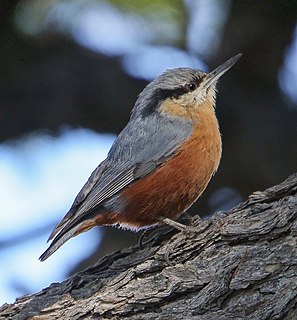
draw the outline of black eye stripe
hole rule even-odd
[[[179,68],[178,73],[172,72],[168,72],[147,86],[139,96],[138,100],[136,101],[135,108],[136,112],[132,112],[132,117],[140,110],[142,110],[142,117],[145,117],[151,114],[160,107],[163,102],[167,99],[171,99],[178,100],[182,96],[188,93],[197,89],[204,78],[205,78],[206,74],[202,72],[191,72],[191,70],[180,70]]]
[[[150,101],[149,102],[146,108],[146,115],[151,113],[159,107],[162,102],[168,98],[178,99],[179,98],[183,95],[192,91],[196,90],[199,85],[202,81],[203,80],[203,76],[201,77],[193,77],[193,79],[186,84],[182,86],[174,88],[175,89],[162,89],[160,88],[154,91]]]
[[[192,81],[183,86],[176,88],[172,90],[168,90],[168,95],[176,99],[185,94],[192,91],[196,90],[199,85],[202,81],[203,77],[199,78],[195,77]]]

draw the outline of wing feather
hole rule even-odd
[[[179,146],[191,135],[192,127],[188,122],[175,118],[174,120],[160,114],[155,113],[145,118],[139,117],[130,121],[115,141],[107,157],[95,170],[75,199],[69,211],[52,233],[49,239],[56,238],[68,232],[78,224],[83,222],[88,217],[88,213],[92,212],[98,208],[104,206],[104,202],[110,199],[129,184],[153,171],[167,159],[174,155]]]
[[[104,161],[100,163],[97,167],[92,173],[88,180],[78,194],[74,200],[74,201],[69,210],[63,218],[59,223],[54,229],[50,235],[47,241],[47,242],[54,238],[61,230],[69,220],[71,220],[76,213],[77,209],[82,202],[83,202],[94,186],[99,179],[106,168],[107,163],[106,158]]]
[[[77,211],[75,215],[79,215],[84,212],[88,212],[93,209],[100,204],[105,200],[109,198],[115,194],[127,185],[134,181],[134,175],[133,173],[134,169],[133,167],[120,173],[114,176],[112,180],[110,181],[102,187],[99,185],[95,186],[88,196],[88,201],[85,201]]]

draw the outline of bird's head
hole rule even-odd
[[[168,111],[179,116],[183,116],[187,117],[190,113],[199,109],[199,106],[203,105],[205,101],[209,101],[212,106],[215,104],[216,86],[218,79],[224,74],[236,63],[242,54],[238,54],[227,61],[214,70],[208,73],[196,69],[183,67],[183,68],[168,69],[147,86],[146,87],[139,96],[132,113],[132,115],[138,116],[136,115],[144,116],[156,112],[166,113]]]

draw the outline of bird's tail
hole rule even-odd
[[[76,236],[81,233],[87,231],[93,227],[97,225],[96,220],[94,219],[90,219],[85,221],[84,221],[74,226],[71,226],[71,228],[67,228],[67,226],[63,229],[60,232],[53,240],[49,247],[39,258],[40,261],[44,261],[49,257],[57,250],[67,241],[71,238]]]

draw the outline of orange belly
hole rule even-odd
[[[158,223],[160,217],[166,217],[172,219],[177,219],[202,193],[217,169],[221,155],[221,138],[216,118],[213,113],[213,117],[206,117],[205,121],[199,123],[196,129],[189,140],[184,143],[175,156],[166,162],[152,173],[128,186],[123,191],[120,198],[124,200],[126,204],[124,212],[116,215],[115,219],[118,224],[134,227],[141,227]]]

